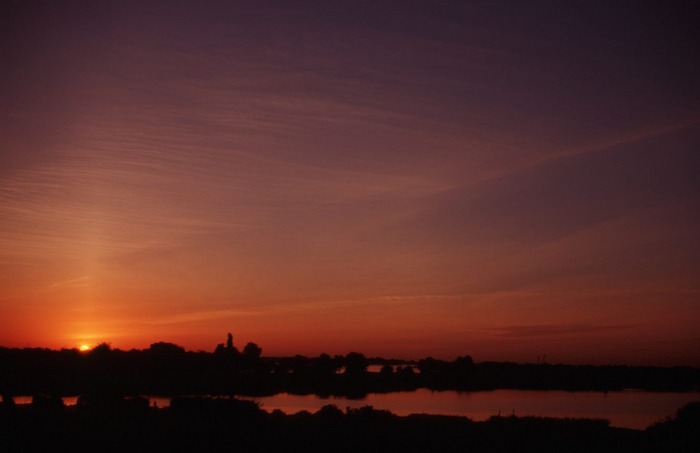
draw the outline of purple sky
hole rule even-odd
[[[256,341],[269,354],[364,352],[369,355],[408,357],[473,355],[476,360],[532,361],[544,354],[554,362],[700,364],[700,232],[700,6],[695,2],[215,1],[4,1],[0,11],[0,345],[67,347],[107,341],[120,348],[145,347],[156,341],[172,341],[192,349],[212,349],[229,330],[243,341]]]

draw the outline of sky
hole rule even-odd
[[[0,346],[69,348],[106,342],[119,349],[144,348],[157,341],[173,342],[191,350],[213,350],[231,331],[238,348],[253,340],[269,355],[363,352],[367,356],[489,360],[700,366],[700,43],[698,2],[420,1],[2,1],[0,11]]]

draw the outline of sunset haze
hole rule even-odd
[[[238,348],[252,340],[268,355],[363,353],[368,356],[451,359],[468,354],[476,360],[700,366],[700,34],[697,29],[700,7],[694,2],[635,2],[281,1],[4,1],[0,7],[0,346],[74,348],[108,342],[117,349],[145,348],[159,340],[210,352],[232,332]]]

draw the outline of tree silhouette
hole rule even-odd
[[[313,360],[313,368],[315,373],[322,375],[333,375],[338,370],[339,366],[338,360],[331,357],[327,353],[323,353],[318,357]]]
[[[256,361],[261,356],[262,350],[258,345],[252,342],[248,342],[245,346],[243,350],[243,354],[245,358],[252,361]]]
[[[380,371],[381,375],[386,376],[388,376],[387,377],[392,375],[394,371],[391,365],[385,364],[381,369]]]
[[[345,373],[350,374],[357,374],[362,373],[366,371],[368,366],[368,361],[365,356],[361,353],[355,352],[351,352],[346,355],[345,361]]]
[[[111,346],[109,343],[105,342],[101,342],[90,351],[90,355],[93,356],[103,356],[109,354],[112,350]]]
[[[158,342],[150,345],[148,352],[153,355],[157,357],[170,358],[180,357],[186,353],[184,348],[175,344],[166,342]]]

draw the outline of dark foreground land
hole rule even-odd
[[[19,406],[4,401],[0,407],[0,452],[95,452],[114,451],[145,452],[155,451],[256,452],[298,451],[303,452],[611,452],[700,452],[700,403],[692,403],[679,410],[676,417],[642,431],[610,427],[605,420],[559,419],[524,417],[495,417],[479,423],[463,417],[416,415],[402,417],[368,407],[343,411],[334,406],[326,406],[314,414],[304,412],[290,416],[277,411],[270,414],[262,410],[254,402],[234,399],[175,398],[170,408],[150,408],[146,399],[103,396],[81,397],[77,406],[65,407],[59,398],[35,397],[32,404]]]
[[[608,367],[484,362],[476,364],[468,355],[449,362],[428,358],[408,364],[369,358],[357,352],[334,357],[324,354],[318,357],[262,357],[260,348],[251,342],[239,352],[229,337],[226,345],[219,345],[214,352],[193,352],[169,343],[155,343],[145,350],[117,351],[103,343],[92,351],[0,348],[0,452],[204,451],[257,452],[299,451],[306,452],[629,452],[700,452],[700,402],[687,405],[672,419],[640,431],[613,427],[605,420],[562,419],[527,417],[495,417],[480,423],[464,417],[425,415],[398,416],[369,407],[343,410],[329,405],[314,414],[304,412],[288,416],[278,410],[268,414],[251,401],[237,400],[234,395],[267,395],[282,392],[360,397],[369,393],[427,389],[479,390],[501,388],[528,389],[613,390],[628,388],[673,391],[687,391],[699,389],[700,370],[690,367],[669,368],[613,366]],[[128,395],[175,395],[169,408],[150,407],[147,399]],[[31,405],[14,405],[13,395],[35,395]],[[80,395],[77,406],[65,407],[60,395]],[[176,395],[208,395],[230,395],[226,398],[180,397]],[[369,364],[383,365],[380,372],[368,372]]]
[[[409,364],[380,359],[367,359],[362,353],[352,352],[344,356],[321,355],[317,357],[263,357],[257,344],[249,343],[240,353],[229,338],[228,346],[219,345],[214,352],[192,352],[170,343],[155,343],[145,350],[115,350],[104,344],[85,354],[74,349],[54,350],[34,348],[22,349],[0,348],[0,393],[11,395],[74,395],[109,392],[124,395],[270,395],[283,392],[291,393],[361,397],[370,393],[408,391],[417,389],[470,391],[502,389],[615,391],[630,388],[654,391],[692,391],[700,389],[700,370],[692,367],[670,367],[588,366],[486,362],[476,363],[468,355],[449,361],[426,358]],[[382,366],[380,372],[367,372],[369,364]]]

